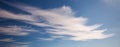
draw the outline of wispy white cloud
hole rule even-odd
[[[22,14],[22,16],[19,16],[20,15],[14,14],[14,16],[12,15],[13,17],[15,16],[16,18],[11,18],[11,19],[17,19],[18,18],[20,20],[24,19],[25,21],[30,21],[26,23],[32,24],[37,26],[40,26],[41,27],[42,26],[42,27],[52,27],[52,29],[50,28],[45,29],[48,31],[46,31],[48,33],[52,35],[51,38],[47,38],[45,39],[45,38],[40,38],[40,39],[44,39],[44,40],[53,40],[57,38],[59,38],[59,39],[74,40],[74,41],[85,41],[85,40],[89,40],[89,39],[104,39],[113,36],[113,34],[103,34],[105,31],[107,31],[107,29],[99,29],[99,27],[101,27],[102,26],[102,24],[95,24],[95,25],[86,25],[87,23],[88,18],[85,18],[85,17],[75,17],[75,15],[71,8],[67,6],[64,6],[60,8],[48,9],[47,10],[40,9],[35,7],[31,7],[31,6],[24,6],[24,5],[12,5],[27,12],[31,13],[31,15],[28,15],[28,17],[30,17],[30,18],[27,18],[23,16],[24,14]],[[6,16],[6,14],[3,14],[4,15],[4,17],[7,17],[10,18],[9,16]],[[41,20],[45,21],[45,22],[41,22]],[[18,18],[18,16],[23,18]],[[64,37],[59,37],[59,36],[64,36]],[[53,37],[53,36],[56,36],[56,37]],[[67,37],[67,36],[70,36],[70,37]],[[41,19],[40,17],[42,17]],[[11,14],[11,13],[10,13]],[[3,17],[3,16],[2,16]],[[66,37],[67,37],[67,38]]]
[[[46,10],[38,9],[39,8],[27,7],[29,6],[25,7],[26,6],[22,7],[21,5],[21,9],[25,10],[25,11],[29,12],[34,16],[39,16],[37,17],[41,16],[45,18],[49,25],[50,25],[55,29],[47,29],[47,32],[51,34],[59,36],[64,36],[65,35],[72,36],[66,39],[70,40],[81,41],[85,40],[94,39],[103,39],[113,36],[113,34],[106,34],[106,35],[102,33],[106,31],[106,29],[104,29],[98,30],[101,25],[102,24],[88,25],[90,26],[86,25],[86,23],[88,19],[83,17],[75,17],[74,13],[70,7],[64,6],[62,8],[58,8]],[[48,38],[47,39],[47,40],[50,39],[52,38]],[[65,38],[63,37],[62,37],[63,39]],[[53,39],[57,39],[55,38],[53,38]]]
[[[16,26],[8,26],[6,27],[0,27],[0,33],[2,34],[9,35],[22,36],[30,34],[28,33],[31,32],[36,32],[37,30],[30,29],[26,29],[22,27]]]
[[[0,9],[0,16],[1,18],[5,18],[17,20],[20,20],[26,23],[27,23],[39,26],[50,26],[45,24],[43,23],[39,23],[42,21],[38,19],[39,18],[31,15],[20,14],[16,14],[5,10]]]
[[[38,38],[38,40],[46,40],[44,41],[48,40],[46,41],[51,41],[58,38],[64,38],[64,36],[52,36],[49,38]]]
[[[30,42],[17,42],[15,43],[11,43],[13,44],[6,45],[6,47],[30,47],[29,43],[30,45]]]
[[[31,16],[27,15],[17,14],[4,10],[0,9],[0,17],[3,18],[7,18],[19,20],[30,21],[36,21],[34,20],[36,19]]]
[[[13,44],[13,45],[6,46],[9,47],[29,47],[29,45],[17,45]]]
[[[3,38],[5,39],[0,39],[0,42],[13,42],[16,41],[10,38]]]
[[[14,43],[19,44],[28,45],[26,44],[31,44],[33,42],[14,42]]]

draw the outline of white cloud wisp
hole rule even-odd
[[[100,24],[90,25],[86,25],[88,18],[80,17],[75,17],[75,15],[71,8],[67,6],[64,6],[60,8],[49,9],[45,10],[41,9],[35,7],[18,5],[17,6],[13,5],[16,7],[25,11],[31,13],[31,15],[27,15],[27,16],[23,14],[21,15],[23,16],[19,16],[16,14],[12,15],[13,14],[12,13],[8,13],[11,14],[11,16],[12,17],[6,16],[8,14],[0,13],[1,14],[5,16],[0,16],[1,17],[9,18],[14,19],[25,20],[26,22],[27,23],[42,27],[52,27],[52,29],[50,28],[45,29],[47,30],[46,32],[52,35],[50,38],[52,40],[56,39],[56,38],[68,40],[81,41],[83,41],[91,39],[103,39],[113,36],[113,34],[102,34],[107,30],[105,29],[99,29],[99,27],[103,26]],[[41,22],[41,20],[45,21],[46,22]],[[63,36],[64,37],[59,37],[59,36]],[[42,38],[40,39],[44,39],[46,38]],[[22,18],[17,18],[20,17]],[[69,36],[71,37],[66,37]],[[46,40],[48,39],[47,37]],[[30,22],[27,22],[28,21]],[[55,36],[57,37],[54,37]]]

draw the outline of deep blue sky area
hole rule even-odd
[[[0,47],[120,47],[120,21],[119,23],[120,17],[120,1],[118,0],[0,0]]]

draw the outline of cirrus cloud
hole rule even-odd
[[[0,16],[1,17],[13,19],[23,20],[26,23],[34,25],[41,27],[52,27],[50,28],[44,28],[48,31],[45,31],[50,34],[51,34],[50,38],[39,38],[42,39],[49,40],[47,39],[53,40],[58,38],[61,39],[70,40],[79,41],[83,41],[93,39],[103,39],[113,36],[113,34],[104,34],[105,31],[107,31],[107,29],[99,29],[102,25],[102,24],[86,25],[87,23],[88,18],[82,17],[76,17],[75,14],[70,7],[66,6],[60,7],[61,8],[46,9],[42,9],[35,7],[28,6],[22,5],[13,5],[12,3],[12,6],[16,7],[29,13],[31,13],[31,15],[19,14],[20,15],[16,14],[10,12],[9,14],[8,11],[6,15],[5,13],[7,12],[3,11],[1,12],[3,13],[0,13],[2,16]],[[63,36],[61,37],[58,36]],[[11,16],[8,16],[9,15]],[[42,22],[43,21],[45,22]]]

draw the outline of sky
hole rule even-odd
[[[0,0],[0,47],[120,47],[120,21],[119,23],[120,15],[119,17],[120,13],[120,0]]]

